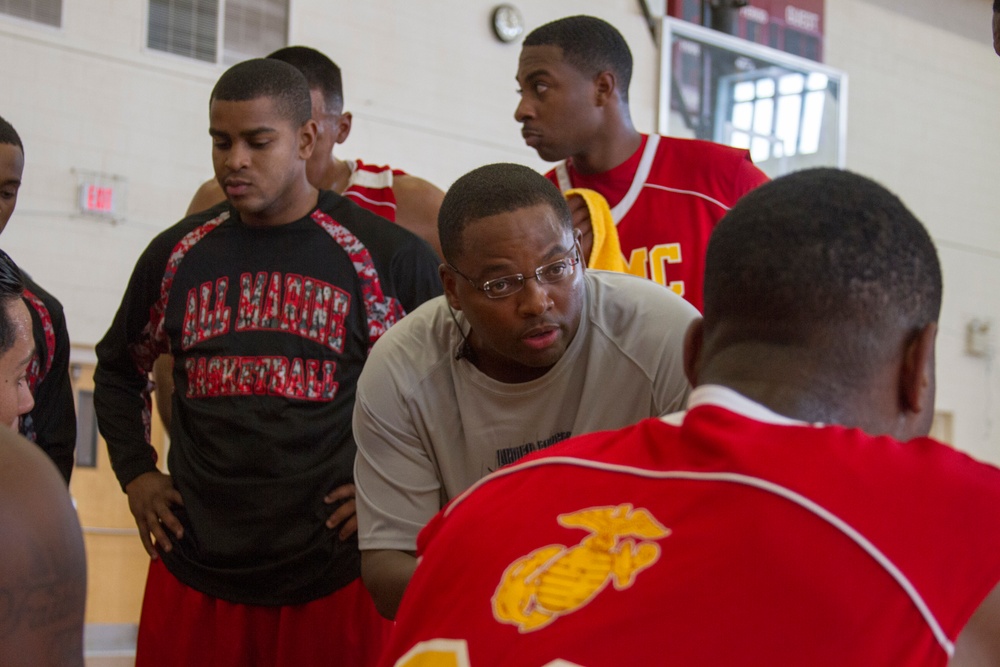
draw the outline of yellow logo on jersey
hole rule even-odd
[[[682,263],[682,255],[680,243],[657,244],[651,248],[637,247],[632,250],[626,262],[626,271],[636,276],[646,278],[669,288],[679,296],[685,296],[685,281],[667,280],[667,265]]]
[[[575,546],[551,545],[539,548],[508,566],[492,599],[494,616],[498,621],[516,625],[522,634],[543,628],[561,616],[587,606],[611,581],[619,592],[634,584],[636,575],[656,562],[660,555],[660,546],[654,542],[642,540],[662,539],[671,533],[644,509],[633,509],[632,504],[622,504],[615,507],[596,507],[558,516],[558,523],[566,527],[586,529],[592,533]]]

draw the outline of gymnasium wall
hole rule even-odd
[[[944,301],[937,346],[938,410],[952,414],[954,445],[995,463],[1000,462],[1000,385],[996,357],[1000,319],[1000,225],[996,224],[1000,206],[996,166],[1000,153],[1000,58],[992,51],[991,4],[988,0],[827,0],[826,63],[849,72],[848,168],[872,176],[897,193],[929,228],[943,265]],[[992,355],[977,357],[966,355],[966,325],[973,319],[991,322]]]

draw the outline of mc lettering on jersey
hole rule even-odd
[[[235,326],[236,332],[263,331],[287,332],[315,342],[337,352],[342,352],[345,339],[344,321],[350,309],[350,295],[332,284],[301,275],[261,272],[254,275],[246,272],[240,276],[240,291]],[[214,284],[208,282],[190,290],[187,295],[182,333],[182,349],[188,350],[193,346],[230,331],[232,308],[226,305],[229,282],[228,277],[219,277]]]
[[[684,281],[669,281],[667,277],[667,266],[671,264],[678,264],[682,262],[681,247],[679,243],[670,243],[666,244],[660,244],[648,249],[643,247],[633,249],[626,261],[628,273],[651,280],[667,287],[683,298],[685,292]]]
[[[337,393],[338,384],[335,380],[336,363],[330,360],[304,359],[297,358],[290,360],[282,356],[217,356],[213,357],[189,357],[184,362],[187,379],[186,397],[195,399],[229,396],[269,395],[302,400],[325,402],[333,400]]]

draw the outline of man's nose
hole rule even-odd
[[[535,114],[533,106],[527,99],[525,95],[522,94],[518,104],[515,109],[514,117],[517,122],[523,122],[528,119],[534,118]]]
[[[540,282],[535,276],[526,276],[524,288],[519,293],[515,295],[519,300],[519,311],[526,317],[533,317],[543,314],[553,306],[553,302],[548,292],[549,286]]]

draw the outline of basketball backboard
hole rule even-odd
[[[756,164],[771,177],[814,166],[845,167],[847,78],[845,73],[817,62],[666,16],[661,25],[661,66],[658,132],[669,136],[697,138],[749,149]]]

